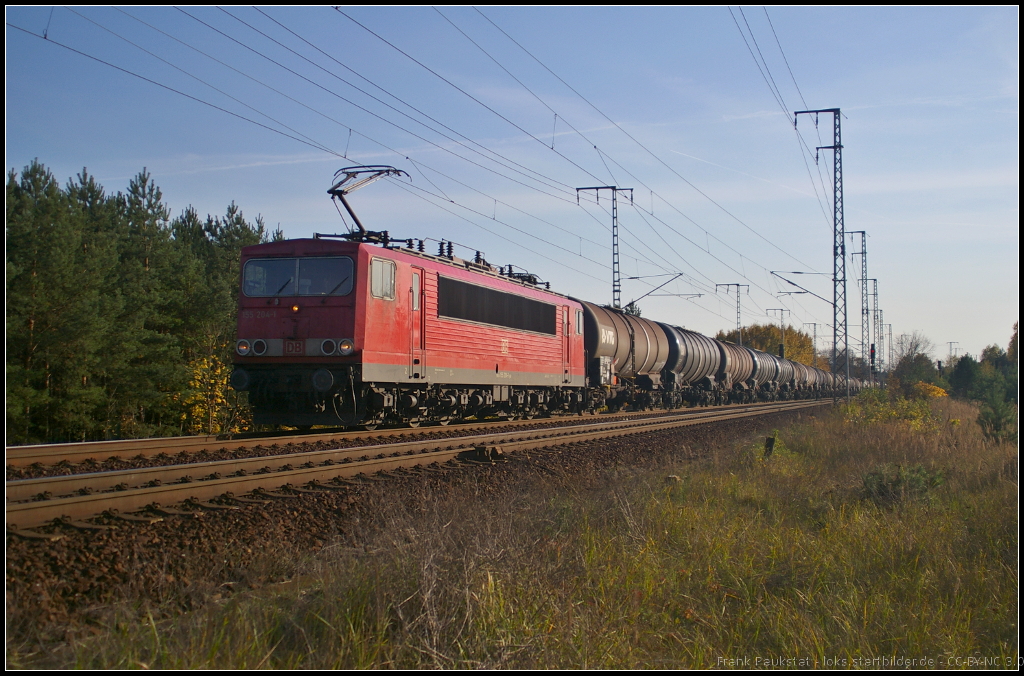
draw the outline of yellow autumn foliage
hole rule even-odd
[[[914,396],[924,399],[944,397],[948,396],[945,390],[937,386],[923,382],[918,382],[913,385]]]
[[[233,433],[242,431],[248,422],[247,408],[239,403],[239,394],[229,389],[228,385],[231,372],[231,367],[214,354],[195,359],[187,364],[190,373],[188,387],[182,400],[184,410],[183,417],[183,428],[186,433],[195,434],[210,434]]]

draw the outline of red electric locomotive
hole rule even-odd
[[[528,275],[505,275],[482,260],[464,261],[451,255],[433,256],[414,250],[319,238],[275,242],[243,248],[236,365],[231,386],[248,392],[257,424],[369,426],[394,422],[446,421],[472,415],[528,416],[553,412],[576,412],[586,409],[582,304],[541,288]]]
[[[383,423],[445,422],[474,415],[523,416],[590,411],[602,408],[698,405],[824,395],[838,391],[840,382],[822,370],[798,367],[784,359],[541,289],[536,276],[493,268],[478,253],[472,262],[454,257],[451,244],[431,256],[407,239],[402,249],[384,232],[367,232],[345,199],[347,194],[382,177],[405,173],[391,167],[350,167],[339,171],[329,193],[343,204],[359,230],[349,234],[269,243],[244,248],[233,388],[248,392],[256,424],[308,427],[313,425],[374,426]]]

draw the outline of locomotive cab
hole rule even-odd
[[[346,385],[359,361],[356,313],[360,264],[357,244],[311,240],[291,240],[248,247],[243,250],[235,363],[231,383],[234,389],[248,391],[257,424],[323,424],[333,392]],[[344,414],[331,412],[335,424]]]

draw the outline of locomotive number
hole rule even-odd
[[[495,377],[499,379],[511,379],[513,375],[509,372],[498,372]]]
[[[304,354],[305,341],[297,340],[286,340],[284,343],[284,351],[285,355],[299,356]]]
[[[500,350],[502,354],[509,354],[509,339],[501,339],[500,344]]]
[[[243,310],[241,314],[242,318],[246,319],[261,318],[276,318],[276,310]]]

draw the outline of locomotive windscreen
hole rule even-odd
[[[524,297],[439,276],[438,281],[438,315],[445,317],[495,325],[508,328],[555,335],[557,315],[556,306]]]
[[[309,258],[251,259],[245,265],[243,277],[243,291],[246,296],[320,296],[327,295],[344,296],[351,292],[353,279],[353,261],[347,257],[307,257]]]

